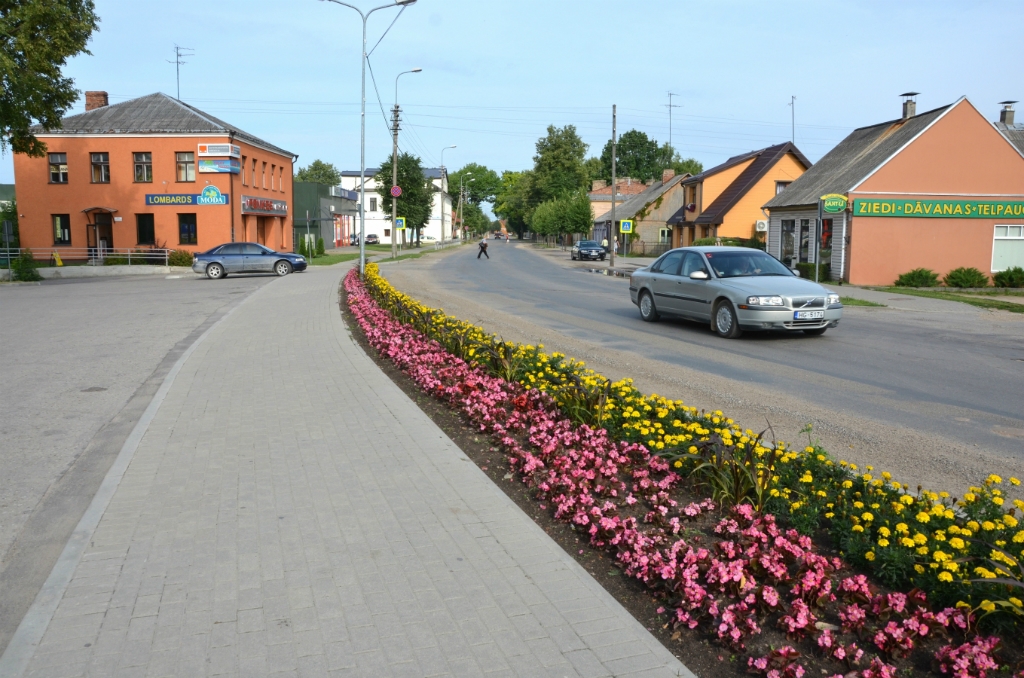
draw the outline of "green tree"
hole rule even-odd
[[[448,185],[449,193],[457,194],[460,184],[460,179],[466,179],[462,184],[466,192],[466,199],[478,206],[482,203],[494,203],[497,195],[502,186],[502,180],[496,172],[482,165],[475,163],[469,163],[457,171],[449,174],[448,179]],[[469,181],[470,177],[474,181]]]
[[[403,152],[398,157],[398,185],[402,187],[403,191],[399,199],[399,216],[405,217],[407,227],[417,242],[420,229],[427,224],[430,217],[432,198],[435,190],[433,184],[424,175],[420,159],[416,156]],[[390,187],[392,179],[392,159],[390,154],[374,178],[380,187]],[[388,189],[380,190],[381,202],[381,209],[390,219],[392,215],[393,200]]]
[[[491,226],[491,222],[486,216],[481,208],[477,204],[467,201],[463,205],[463,222],[467,233],[480,234],[490,230]]]
[[[588,147],[578,135],[574,126],[570,125],[560,128],[549,124],[546,136],[539,139],[536,144],[536,149],[532,197],[537,204],[576,190],[585,187],[589,179],[589,175],[584,163],[586,152]]]
[[[688,174],[695,175],[700,174],[703,170],[702,163],[693,158],[689,158],[683,159],[678,151],[666,143],[662,147],[662,167],[674,169],[677,175]]]
[[[19,240],[17,200],[12,200],[3,207],[0,211],[0,225],[5,221],[11,221],[13,225],[13,240],[8,243],[9,247],[20,247]],[[2,236],[2,231],[0,231],[0,247],[3,247]]]
[[[62,117],[79,97],[72,78],[64,77],[61,70],[69,58],[81,53],[90,53],[84,48],[98,23],[92,0],[1,0],[0,5],[0,151],[11,150],[36,157],[44,155],[47,146],[29,131],[35,120],[45,129],[60,129]]]
[[[650,138],[643,132],[633,129],[622,134],[616,144],[616,169],[617,177],[629,177],[645,182],[653,179],[660,180],[664,169],[674,169],[677,174],[689,173],[698,175],[702,170],[701,163],[692,158],[683,159],[675,149],[667,144],[659,145],[656,140]],[[600,160],[601,164],[601,174],[598,178],[611,181],[611,140],[604,147]]]
[[[529,218],[533,210],[531,195],[533,191],[534,175],[532,171],[504,171],[501,177],[501,186],[496,195],[493,211],[495,215],[506,220],[507,228],[515,232],[520,238],[529,228]]]
[[[604,179],[604,166],[601,158],[595,157],[591,157],[584,162],[584,166],[587,172],[588,178],[588,182],[592,183],[595,180]],[[610,166],[608,174],[610,180]]]
[[[589,233],[592,227],[593,219],[590,202],[585,189],[579,189],[571,193],[542,203],[534,210],[530,220],[530,229],[540,235],[553,236],[569,233],[577,234],[582,233]]]
[[[331,186],[336,186],[340,184],[341,180],[341,174],[334,165],[317,159],[305,167],[299,169],[296,173],[294,179],[301,182],[308,182]]]

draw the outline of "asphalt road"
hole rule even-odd
[[[565,253],[533,250],[530,246],[495,244],[490,247],[491,260],[477,260],[466,248],[439,261],[421,264],[434,274],[417,276],[411,267],[382,268],[407,292],[451,305],[467,299],[466,313],[479,306],[517,317],[546,343],[559,335],[586,342],[592,359],[603,350],[631,354],[656,363],[652,371],[670,374],[674,367],[727,379],[735,399],[743,400],[745,384],[760,394],[773,394],[860,422],[873,422],[888,430],[918,431],[926,438],[949,441],[961,450],[979,447],[1003,459],[1011,470],[1024,466],[1024,316],[980,309],[953,302],[928,303],[926,311],[847,306],[841,325],[820,337],[774,333],[749,333],[737,340],[720,339],[705,325],[675,319],[645,324],[629,298],[627,280],[586,272]],[[447,283],[443,294],[429,284],[437,276]],[[481,323],[488,327],[487,311],[478,311]],[[541,333],[537,328],[545,328],[559,334]]]
[[[118,452],[165,375],[179,356],[207,327],[257,289],[275,279],[267,276],[231,277],[216,282],[192,277],[135,276],[48,281],[37,285],[0,285],[0,345],[4,362],[0,376],[0,653],[45,579]]]

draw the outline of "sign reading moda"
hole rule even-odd
[[[1019,200],[1005,201],[939,200],[855,199],[853,212],[854,216],[879,217],[967,218],[1024,218],[1024,201]]]
[[[210,185],[205,187],[200,194],[145,194],[145,202],[146,206],[167,205],[179,206],[202,205],[229,205],[229,194],[224,194],[215,186]]]
[[[288,212],[288,202],[281,200],[277,200],[253,196],[247,196],[243,195],[241,198],[241,212],[244,214],[251,214],[281,216],[287,216]]]

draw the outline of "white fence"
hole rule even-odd
[[[133,249],[52,247],[44,249],[12,248],[0,248],[0,265],[7,266],[10,260],[19,258],[25,251],[30,251],[34,260],[42,264],[46,261],[50,265],[90,265],[94,266],[131,265],[154,265],[167,266],[171,250],[160,248],[139,248]]]

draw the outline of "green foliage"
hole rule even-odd
[[[316,245],[316,257],[325,256],[325,244],[323,238],[318,238]]]
[[[306,243],[306,239],[304,235],[300,235],[297,240],[297,246],[296,253],[301,256],[308,258],[310,258],[307,250]]]
[[[332,164],[317,159],[307,166],[298,170],[294,176],[295,181],[304,182],[308,182],[331,186],[336,186],[340,184],[341,180],[341,175],[338,169]]]
[[[547,201],[539,205],[532,215],[530,223],[530,230],[542,235],[557,235],[565,233],[588,233],[592,226],[592,213],[589,199],[585,190],[580,189],[568,195]]]
[[[535,166],[533,171],[536,179],[531,196],[535,205],[545,201],[586,187],[589,176],[583,162],[588,146],[582,141],[573,125],[567,125],[561,129],[549,124],[546,136],[539,139],[536,144]]]
[[[801,278],[814,280],[815,272],[815,264],[811,263],[797,263],[796,267],[799,272]],[[823,263],[818,265],[818,281],[830,280],[830,271],[831,267],[830,263]]]
[[[933,287],[938,285],[938,276],[934,271],[924,268],[918,268],[900,275],[895,282],[895,286],[900,287]]]
[[[19,281],[38,281],[43,279],[37,271],[37,265],[32,254],[31,250],[26,248],[17,259],[12,259],[10,264],[12,280]]]
[[[515,172],[511,171],[504,171],[501,177],[501,185],[496,195],[493,211],[497,216],[506,219],[509,229],[515,231],[520,237],[529,229],[528,222],[534,206],[531,202],[531,194],[533,190],[534,176],[532,171]]]
[[[585,160],[584,167],[588,176],[588,182],[592,182],[604,178],[604,166],[601,158],[596,157],[592,157]]]
[[[692,245],[700,247],[701,246],[714,246],[718,244],[718,239],[714,237],[709,237],[705,238],[700,238],[693,241]]]
[[[408,153],[400,153],[398,160],[398,185],[404,190],[398,201],[400,216],[404,216],[411,236],[415,239],[417,233],[428,221],[434,188],[432,184],[424,175],[420,158]],[[392,158],[390,153],[374,178],[381,187],[390,187],[392,183]],[[381,209],[390,219],[392,215],[393,199],[386,188],[381,193]]]
[[[0,210],[0,225],[5,221],[11,221],[13,225],[13,239],[8,243],[8,247],[16,248],[20,246],[18,222],[17,201],[12,200]],[[3,247],[3,241],[0,239],[0,247]],[[2,238],[2,232],[0,232],[0,238]]]
[[[127,256],[108,256],[104,258],[103,263],[104,266],[120,266],[129,265],[129,261]]]
[[[989,282],[988,276],[978,269],[973,267],[959,267],[948,272],[943,279],[944,284],[949,287],[964,288],[978,288],[987,287]]]
[[[993,282],[996,287],[1011,288],[1020,288],[1024,287],[1024,268],[1019,267],[1014,267],[998,272],[993,275]]]
[[[664,169],[673,169],[678,174],[700,174],[703,169],[701,163],[692,158],[683,159],[673,147],[667,144],[661,145],[654,139],[648,138],[646,134],[634,129],[622,134],[617,142],[616,149],[617,156],[616,163],[617,177],[629,177],[645,182],[652,179],[660,180]],[[604,146],[600,160],[600,175],[592,178],[611,180],[611,139]]]
[[[467,232],[476,234],[480,234],[491,230],[491,222],[486,216],[478,205],[468,201],[463,204],[462,209],[463,223]]]
[[[46,145],[29,132],[31,125],[37,122],[47,129],[60,129],[62,116],[79,98],[72,79],[63,76],[61,70],[69,58],[81,53],[89,53],[85,47],[98,22],[92,0],[6,0],[0,4],[0,65],[0,149],[5,153],[9,146],[13,151],[40,158],[46,153]]]
[[[194,260],[194,256],[191,251],[178,249],[170,251],[168,258],[168,266],[185,267],[191,267]]]
[[[461,178],[465,180],[460,184],[465,189],[466,200],[478,206],[483,202],[494,203],[497,195],[502,187],[502,178],[494,171],[482,165],[475,163],[469,163],[457,171],[448,175],[448,187],[449,193],[458,193]]]

